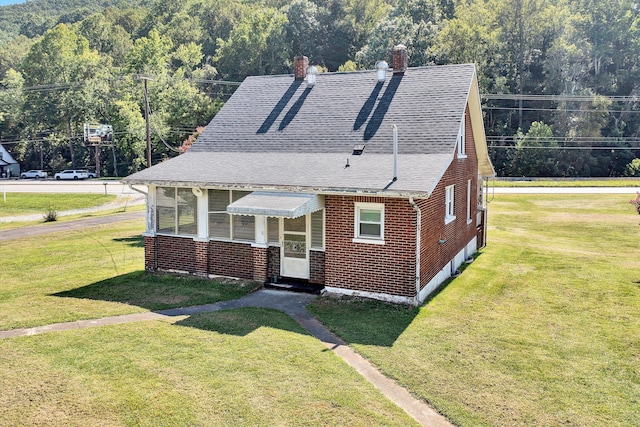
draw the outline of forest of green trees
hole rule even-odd
[[[640,0],[130,0],[33,0],[22,4],[0,7],[0,141],[25,168],[42,168],[53,172],[68,167],[95,167],[93,149],[83,145],[83,124],[104,122],[113,126],[116,146],[101,148],[101,174],[123,176],[147,166],[144,82],[147,78],[153,163],[177,154],[182,143],[208,123],[245,76],[291,72],[293,56],[303,54],[322,71],[348,71],[372,68],[376,60],[389,59],[391,48],[400,42],[408,47],[411,66],[473,62],[477,64],[489,150],[498,176],[601,177],[640,176]]]

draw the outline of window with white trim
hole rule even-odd
[[[317,211],[310,214],[311,226],[311,249],[317,249],[324,250],[324,209],[321,210]]]
[[[218,190],[208,189],[209,211],[208,209],[209,217],[209,237],[228,240],[254,241],[255,237],[255,217],[246,215],[230,215],[226,210],[228,205],[249,194],[249,191],[240,191]]]
[[[446,187],[445,192],[446,190],[445,197],[445,205],[446,209],[445,214],[445,224],[455,220],[454,208],[455,190],[455,185],[451,185]]]
[[[384,204],[380,203],[360,203],[355,203],[354,241],[369,243],[384,243]]]
[[[458,158],[466,158],[465,135],[465,119],[466,115],[464,115],[461,122],[457,138],[457,148]]]
[[[180,235],[187,235],[192,236],[197,235],[197,198],[193,193],[191,188],[156,187],[156,232],[161,233]]]

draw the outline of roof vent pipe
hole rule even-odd
[[[398,176],[398,134],[397,127],[394,123],[392,127],[393,131],[393,164],[394,170],[393,181],[396,181]]]
[[[398,173],[398,146],[397,127],[394,123],[392,127],[393,131],[393,167],[394,171],[392,180],[384,187],[384,190],[388,189],[393,183],[397,181]]]
[[[376,63],[377,81],[380,82],[384,82],[386,79],[386,74],[389,67],[386,61],[383,60]]]
[[[306,75],[307,80],[307,84],[309,87],[313,87],[315,85],[316,81],[316,77],[318,73],[318,69],[314,66],[309,66],[306,71],[307,77]]]

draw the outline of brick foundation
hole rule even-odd
[[[253,247],[253,280],[264,282],[267,280],[268,274],[268,248],[257,247]]]

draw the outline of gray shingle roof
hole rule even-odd
[[[248,77],[207,127],[187,153],[126,178],[125,182],[142,184],[220,186],[246,186],[254,188],[294,188],[333,191],[353,191],[380,192],[393,176],[392,124],[398,127],[399,167],[398,180],[384,193],[428,194],[453,158],[458,131],[475,73],[474,64],[410,68],[404,75],[389,75],[383,85],[377,82],[375,71],[318,74],[316,85],[310,89],[304,81],[295,82],[292,75]],[[355,145],[366,145],[362,156],[351,156]],[[348,157],[350,166],[345,168]]]

